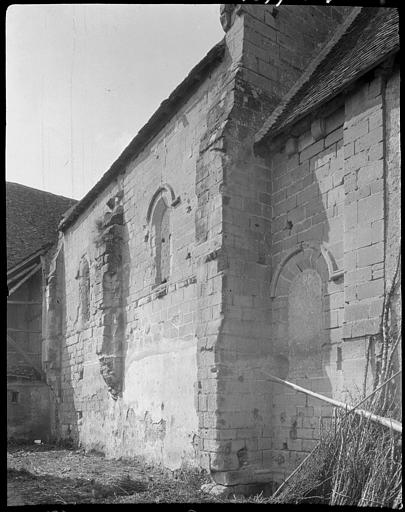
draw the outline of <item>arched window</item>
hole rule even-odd
[[[90,284],[89,265],[87,259],[83,258],[80,263],[79,272],[79,292],[80,302],[81,318],[83,322],[87,322],[90,317]]]
[[[169,279],[170,271],[171,245],[170,220],[170,211],[163,196],[162,196],[156,201],[151,220],[151,229],[152,233],[151,242],[155,265],[155,284],[160,284],[165,282]]]

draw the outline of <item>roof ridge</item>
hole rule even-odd
[[[318,55],[313,59],[306,70],[286,94],[282,102],[275,109],[267,121],[263,125],[261,129],[257,132],[254,140],[254,144],[258,143],[260,140],[268,134],[271,128],[284,111],[286,107],[301,89],[310,79],[327,56],[336,46],[343,37],[347,34],[350,27],[357,19],[363,9],[362,7],[355,7],[340,26],[336,30],[331,38],[322,49]]]

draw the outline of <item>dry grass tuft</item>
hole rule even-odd
[[[317,446],[304,462],[266,502],[271,503],[320,503],[332,505],[347,505],[377,507],[402,508],[402,434],[367,418],[357,415],[353,411],[337,410],[333,424],[330,430],[321,434],[321,438]],[[389,292],[385,296],[380,335],[370,342],[379,342],[380,349],[376,362],[376,373],[374,381],[374,390],[368,399],[360,400],[361,408],[383,417],[401,421],[401,388],[400,379],[396,378],[401,371],[399,351],[401,344],[401,328],[393,312],[392,300],[399,289],[400,279],[400,254],[397,267]],[[366,393],[367,366],[364,381],[363,397]]]
[[[334,430],[324,433],[317,448],[300,469],[277,496],[272,497],[268,501],[274,503],[319,503],[333,505],[344,505],[400,508],[402,501],[402,456],[400,435],[383,426],[365,418],[340,412],[336,418]],[[377,414],[379,410],[368,408]]]

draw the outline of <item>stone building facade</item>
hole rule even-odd
[[[396,10],[323,6],[269,6],[225,4],[220,9],[225,35],[162,105],[93,189],[73,209],[60,225],[59,244],[47,279],[47,321],[43,361],[49,384],[58,396],[53,425],[54,434],[115,457],[140,455],[173,469],[188,465],[206,468],[217,483],[229,486],[281,481],[312,448],[321,428],[331,418],[331,409],[269,381],[269,373],[332,397],[339,397],[363,385],[368,350],[376,352],[384,297],[396,271],[400,191],[398,22]],[[365,52],[361,66],[353,56],[355,50]]]

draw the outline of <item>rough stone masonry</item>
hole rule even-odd
[[[376,355],[385,293],[394,276],[399,246],[398,230],[400,181],[399,116],[399,65],[394,53],[368,56],[371,65],[359,71],[348,57],[372,24],[377,26],[374,37],[383,37],[395,22],[393,10],[383,17],[378,9],[325,6],[273,6],[224,4],[221,8],[221,22],[226,34],[169,97],[92,190],[73,209],[61,223],[59,241],[48,276],[44,361],[49,383],[56,392],[52,424],[54,436],[72,439],[87,449],[95,448],[112,457],[141,455],[175,470],[183,465],[207,468],[216,483],[228,486],[281,481],[313,447],[321,428],[330,421],[331,408],[268,381],[266,371],[329,396],[339,397],[362,386],[369,348]],[[338,88],[333,80],[347,51],[348,66]],[[328,74],[321,70],[336,58]],[[394,320],[401,318],[397,299]]]

